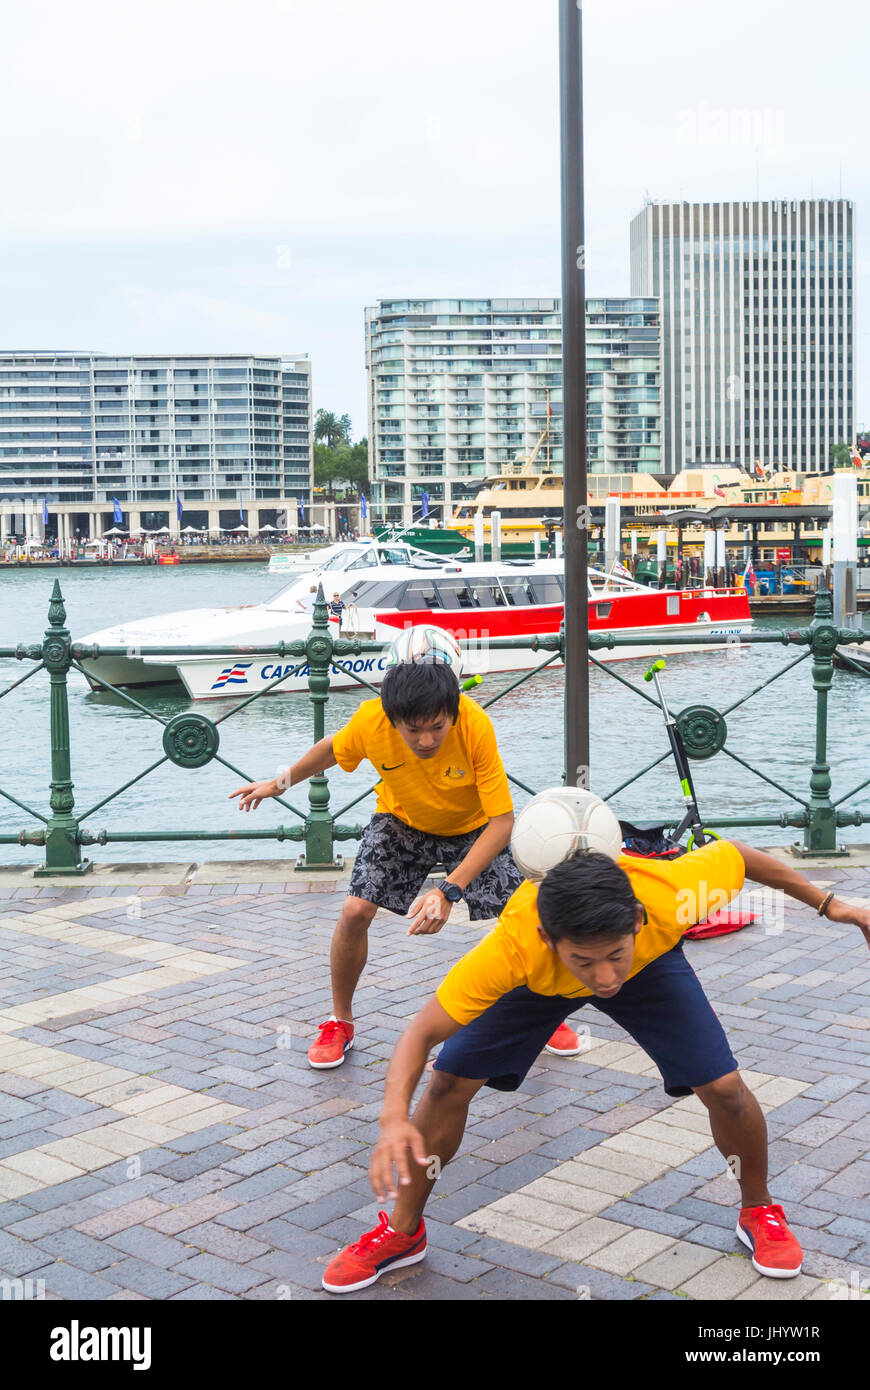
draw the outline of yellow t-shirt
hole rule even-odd
[[[436,992],[443,1009],[459,1024],[468,1024],[503,995],[520,986],[545,996],[590,997],[592,992],[567,970],[538,934],[537,885],[526,880],[513,894],[492,930],[452,968]],[[648,859],[621,855],[618,865],[629,875],[635,895],[646,910],[647,920],[636,937],[630,978],[677,944],[687,928],[723,906],[743,887],[745,868],[741,855],[729,841],[719,839],[674,860]]]
[[[379,698],[363,702],[348,723],[333,736],[332,747],[339,767],[352,772],[365,757],[382,777],[377,787],[377,811],[386,812],[418,830],[441,836],[459,835],[481,827],[492,817],[512,811],[512,798],[490,719],[476,702],[461,694],[459,716],[433,759],[418,759],[388,719]]]

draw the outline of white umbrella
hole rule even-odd
[[[182,534],[199,534],[202,532],[202,528],[199,528],[191,526],[188,526],[182,529]]]
[[[156,534],[160,535],[164,534],[168,535],[171,534],[169,527],[158,528],[158,530],[152,534]]]
[[[242,524],[232,529],[233,533],[248,532],[249,529],[246,525]]]
[[[141,527],[137,527],[131,529],[129,533],[131,536],[145,534],[149,534]]]
[[[271,524],[267,524],[259,528],[261,532],[275,532],[279,529]]]
[[[223,528],[218,525],[213,525],[208,528],[209,532],[215,534],[220,534],[223,532]]]
[[[323,531],[324,527],[318,523],[313,523],[308,529],[312,530]]]
[[[128,533],[120,528],[113,528],[102,534],[105,536],[125,535]]]

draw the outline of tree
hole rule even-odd
[[[337,449],[342,443],[350,445],[351,418],[346,413],[339,418],[333,413],[320,408],[315,415],[314,435],[315,441],[324,442],[331,449]]]
[[[851,466],[852,462],[852,451],[847,443],[841,441],[831,446],[831,461],[834,468],[843,468]]]

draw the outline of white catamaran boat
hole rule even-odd
[[[455,562],[395,563],[386,553],[396,546],[365,547],[366,564],[359,566],[359,555],[345,569],[310,572],[263,604],[187,611],[134,621],[75,639],[84,643],[126,648],[126,655],[83,659],[81,663],[92,685],[146,686],[180,679],[193,699],[218,699],[265,690],[283,694],[308,690],[309,667],[305,659],[279,659],[262,648],[308,638],[312,616],[300,604],[309,605],[311,584],[322,581],[327,602],[337,590],[344,603],[340,635],[389,644],[405,626],[430,623],[450,631],[465,646],[464,675],[528,669],[552,659],[550,651],[498,650],[489,639],[558,633],[564,613],[564,565],[561,559],[460,564]],[[752,626],[746,593],[720,589],[658,590],[635,583],[631,578],[590,568],[588,578],[589,629],[645,637],[642,645],[598,652],[599,660],[644,659],[689,650],[706,650],[704,644],[688,646],[680,638],[709,633],[711,650],[728,637],[737,639]],[[383,680],[387,651],[352,658],[331,668],[333,687],[356,687],[355,673],[374,685]],[[173,648],[196,645],[221,646],[245,648],[225,656],[180,655]],[[160,655],[141,654],[148,647],[165,649]],[[332,632],[339,635],[339,621],[332,617]]]

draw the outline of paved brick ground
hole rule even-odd
[[[407,938],[398,919],[380,913],[373,925],[370,964],[359,993],[359,1044],[339,1071],[316,1074],[304,1061],[313,1026],[329,1013],[326,966],[329,937],[344,889],[332,881],[156,887],[120,886],[114,881],[0,888],[0,1275],[20,1282],[12,1291],[61,1299],[319,1299],[322,1268],[335,1249],[376,1222],[366,1172],[387,1061],[401,1028],[454,960],[478,938],[480,926],[457,920],[435,938]],[[861,937],[789,902],[784,920],[687,948],[769,1118],[773,1186],[806,1250],[804,1275],[788,1283],[759,1279],[734,1235],[736,1193],[695,1099],[671,1102],[644,1054],[604,1017],[587,1008],[588,1049],[576,1059],[542,1058],[518,1093],[479,1095],[462,1149],[439,1183],[429,1209],[430,1254],[423,1264],[393,1273],[357,1297],[372,1299],[809,1299],[857,1296],[870,1284],[870,1011],[870,964]],[[858,899],[870,893],[870,871],[842,862],[808,874]]]

